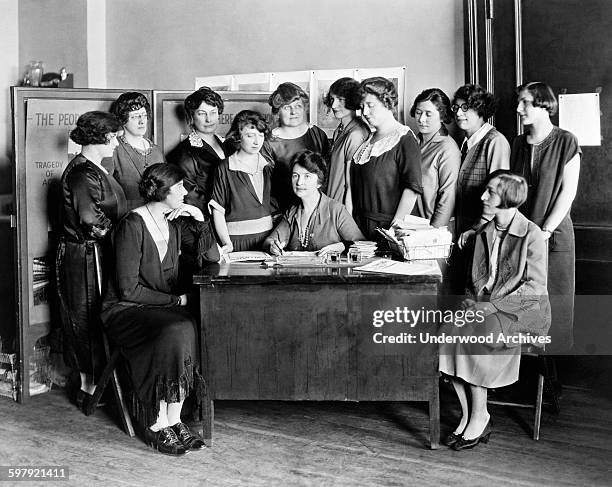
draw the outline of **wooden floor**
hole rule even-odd
[[[111,410],[99,409],[93,417],[85,417],[70,403],[61,389],[35,397],[25,406],[0,397],[0,464],[5,465],[62,465],[70,468],[70,485],[104,485],[309,486],[514,485],[519,486],[612,485],[612,399],[596,395],[593,391],[572,388],[564,391],[561,414],[556,417],[544,411],[540,442],[533,441],[528,431],[532,412],[491,405],[493,432],[489,445],[481,445],[472,451],[456,452],[444,447],[434,451],[427,449],[427,418],[425,405],[417,403],[295,403],[273,402],[216,402],[214,447],[177,459],[159,454],[148,448],[137,438],[128,438],[117,425]],[[454,423],[457,405],[448,392],[443,390],[442,430],[445,434]]]

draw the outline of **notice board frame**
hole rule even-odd
[[[29,227],[27,215],[28,201],[26,191],[28,183],[26,176],[26,150],[28,141],[26,139],[28,104],[31,100],[57,100],[92,102],[108,102],[108,107],[121,94],[128,91],[137,91],[144,94],[152,105],[152,90],[128,89],[73,89],[49,88],[11,87],[12,118],[13,130],[13,164],[12,175],[14,207],[17,225],[14,233],[15,285],[17,340],[17,349],[19,369],[17,402],[24,403],[30,399],[30,362],[35,342],[51,332],[51,320],[32,323],[30,305],[33,292],[30,282],[33,280],[30,271],[28,234],[37,230]],[[48,266],[54,266],[54,259],[49,259]],[[67,134],[74,125],[65,127]]]

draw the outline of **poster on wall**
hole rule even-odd
[[[166,155],[170,152],[184,139],[189,135],[190,129],[188,125],[184,108],[184,99],[192,92],[188,91],[154,91],[153,95],[155,130],[154,141]],[[229,130],[234,117],[239,111],[247,109],[257,111],[265,115],[267,120],[270,124],[272,120],[271,110],[268,104],[269,92],[236,92],[218,91],[224,102],[224,109],[219,118],[217,134],[223,138]]]
[[[398,95],[397,118],[401,123],[405,123],[404,111],[405,95],[405,78],[406,70],[405,66],[381,68],[351,68],[324,70],[273,72],[238,74],[195,78],[195,87],[208,86],[216,90],[224,90],[246,92],[268,91],[273,92],[281,83],[288,82],[295,83],[306,91],[310,97],[308,116],[309,122],[323,129],[331,140],[338,122],[325,104],[324,100],[332,83],[337,80],[344,77],[350,77],[360,81],[370,77],[380,76],[391,80],[395,85]],[[169,126],[170,132],[176,132],[173,127]],[[169,116],[174,108],[169,106]],[[164,126],[164,133],[168,132]]]

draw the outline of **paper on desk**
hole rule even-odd
[[[407,275],[440,275],[441,273],[438,263],[434,260],[430,260],[415,262],[401,262],[382,258],[373,261],[363,266],[355,267],[353,270],[364,272],[385,273]]]
[[[266,252],[258,251],[239,251],[237,252],[232,252],[224,255],[223,257],[225,261],[229,263],[240,262],[259,262],[267,260],[274,259],[274,257]]]

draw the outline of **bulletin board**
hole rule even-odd
[[[291,82],[297,84],[309,94],[310,101],[308,115],[309,121],[324,130],[331,139],[338,122],[324,103],[325,98],[332,83],[341,77],[350,77],[360,81],[370,77],[379,76],[384,77],[393,82],[398,94],[398,109],[397,118],[401,123],[405,123],[404,105],[405,101],[406,67],[376,68],[347,68],[343,69],[253,73],[204,77],[196,77],[195,82],[195,89],[205,86],[215,89],[228,90],[229,94],[235,91],[248,92],[259,90],[273,92],[282,82]]]
[[[59,200],[59,182],[64,169],[81,147],[69,140],[69,134],[81,113],[93,110],[108,110],[112,102],[122,93],[129,90],[86,90],[14,87],[11,92],[12,98],[14,146],[13,189],[17,219],[17,229],[15,242],[17,323],[18,329],[20,386],[18,399],[25,402],[30,396],[30,379],[31,359],[36,341],[50,332],[52,322],[56,322],[54,306],[54,274],[55,243],[58,234]],[[150,91],[139,90],[150,100],[152,96]]]

